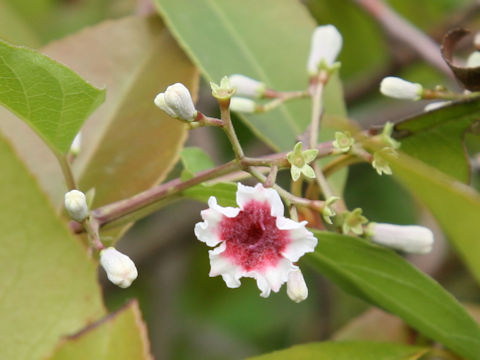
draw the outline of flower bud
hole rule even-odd
[[[72,143],[69,150],[72,155],[76,156],[80,153],[81,147],[82,138],[81,136],[81,132],[79,131],[72,142]]]
[[[197,114],[194,106],[193,101],[188,89],[182,83],[177,83],[168,87],[165,92],[157,95],[154,101],[157,106],[168,114],[169,116],[181,119],[187,121],[193,121]]]
[[[390,97],[401,99],[412,100],[417,100],[421,99],[423,92],[423,88],[421,84],[415,83],[410,82],[397,77],[387,77],[382,80],[380,87],[380,92],[384,95]]]
[[[313,33],[311,40],[311,45],[310,52],[307,64],[307,69],[310,75],[318,74],[319,66],[323,63],[328,66],[332,66],[342,47],[342,37],[334,25],[324,25],[316,28]]]
[[[100,264],[104,269],[109,280],[116,285],[122,288],[126,288],[130,286],[133,281],[137,278],[138,274],[135,264],[128,256],[120,252],[113,247],[106,248],[100,252]]]
[[[244,96],[254,98],[258,98],[262,97],[266,90],[265,84],[261,82],[240,74],[234,74],[229,77],[230,83],[232,87],[236,88],[236,94],[240,96]]]
[[[435,110],[447,105],[451,103],[451,101],[435,101],[437,102],[432,102],[428,104],[424,107],[424,111],[427,112]]]
[[[72,219],[78,222],[82,222],[84,220],[88,217],[88,207],[84,193],[80,191],[76,190],[71,190],[65,194],[65,207],[68,213]]]
[[[231,111],[247,113],[254,113],[256,109],[256,103],[252,100],[247,98],[237,97],[232,97],[230,101],[230,109]]]
[[[298,303],[304,300],[308,297],[308,289],[306,284],[302,273],[300,269],[298,269],[291,272],[288,277],[287,286],[287,294],[292,301]]]
[[[471,53],[466,62],[466,67],[468,68],[472,68],[479,67],[480,65],[480,51],[476,51],[472,53]]]
[[[434,239],[432,231],[426,227],[414,225],[405,226],[381,223],[371,223],[368,230],[371,235],[372,241],[385,246],[410,253],[425,254],[431,251],[432,249]]]

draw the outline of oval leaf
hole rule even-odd
[[[105,100],[105,90],[100,90],[89,84],[70,69],[56,62],[45,56],[27,48],[12,46],[0,40],[0,104],[6,107],[31,126],[54,151],[64,154],[68,152],[73,139],[87,117]]]
[[[389,250],[360,239],[338,234],[315,231],[318,242],[315,252],[308,256],[308,260],[324,275],[349,292],[404,319],[408,324],[423,334],[443,344],[447,347],[470,360],[480,360],[480,328],[457,300],[432,279],[422,273],[401,257]]]

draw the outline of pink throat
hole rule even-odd
[[[276,225],[276,217],[270,216],[270,205],[267,201],[263,203],[253,200],[246,204],[236,217],[230,218],[224,216],[220,224],[220,238],[226,243],[226,249],[221,255],[227,257],[237,265],[242,267],[246,271],[250,271],[254,270],[261,271],[271,266],[275,266],[282,257],[281,253],[290,242],[289,231],[278,229]]]

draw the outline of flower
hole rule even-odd
[[[337,149],[342,152],[348,152],[354,144],[355,140],[353,139],[348,131],[342,132],[337,131],[336,133],[335,131],[335,138],[336,140],[332,143],[335,149]]]
[[[266,90],[266,85],[261,82],[241,74],[234,74],[229,77],[231,86],[236,89],[236,95],[254,98],[258,98],[262,97]]]
[[[133,281],[137,278],[138,274],[135,264],[128,256],[120,252],[113,247],[106,248],[100,252],[100,264],[104,269],[109,280],[116,285],[122,288],[126,288],[130,286]]]
[[[434,238],[431,230],[423,226],[411,225],[405,226],[381,223],[370,223],[368,231],[372,241],[385,246],[411,253],[424,254],[429,253],[432,249]]]
[[[160,93],[155,97],[154,103],[171,117],[178,118],[187,121],[193,121],[197,114],[197,112],[194,106],[192,98],[188,89],[182,83],[176,83],[168,87],[164,93]]]
[[[212,91],[212,96],[213,96],[219,100],[225,100],[229,99],[234,95],[236,91],[234,87],[233,88],[228,77],[224,76],[221,80],[220,85],[217,84],[213,82],[210,82],[210,86]]]
[[[198,239],[211,247],[218,246],[209,252],[211,268],[210,277],[221,275],[229,288],[236,288],[241,285],[240,278],[247,277],[256,279],[257,285],[261,292],[261,297],[268,297],[271,291],[278,292],[282,284],[287,281],[291,272],[299,269],[294,263],[307,252],[312,252],[317,244],[317,240],[305,226],[307,222],[296,222],[283,216],[284,207],[279,195],[274,189],[265,188],[260,183],[253,187],[245,186],[239,183],[236,195],[237,208],[219,206],[215,197],[210,197],[208,201],[209,208],[200,212],[203,220],[195,225],[195,234]]]
[[[239,97],[232,97],[230,101],[230,109],[231,111],[247,113],[253,113],[255,112],[257,107],[256,103],[252,100],[247,98]]]
[[[398,157],[398,155],[396,151],[391,147],[385,147],[380,150],[374,153],[374,155],[372,163],[373,168],[377,171],[378,175],[382,175],[383,173],[387,175],[391,175],[392,173],[388,160],[385,156],[391,156]]]
[[[65,194],[64,202],[66,210],[71,218],[77,222],[81,222],[85,220],[88,216],[88,212],[89,212],[87,203],[86,198],[84,193],[78,190],[71,190]]]
[[[390,97],[401,99],[412,100],[417,100],[421,99],[423,93],[423,89],[422,85],[417,83],[413,83],[397,77],[386,77],[381,81],[380,88],[380,92],[384,95]]]
[[[363,226],[364,224],[368,223],[368,219],[362,215],[362,208],[357,208],[352,211],[347,211],[343,213],[343,220],[342,231],[345,235],[351,232],[357,235],[360,235],[364,233]]]
[[[287,294],[291,300],[297,303],[305,300],[308,296],[308,289],[306,284],[302,273],[300,269],[291,272],[288,279],[287,284]]]
[[[330,196],[325,202],[324,206],[322,210],[322,216],[325,222],[329,224],[333,224],[332,220],[330,218],[336,215],[336,213],[332,207],[332,206],[336,201],[340,199],[341,198],[334,196]]]
[[[319,68],[323,66],[327,68],[334,67],[334,62],[342,47],[342,36],[334,25],[325,25],[323,26],[318,26],[314,31],[312,35],[310,52],[307,64],[307,70],[311,76],[319,73]]]
[[[287,155],[287,159],[291,165],[291,176],[294,181],[297,181],[300,177],[301,174],[303,174],[307,177],[311,178],[315,178],[315,173],[312,167],[308,163],[312,162],[316,157],[318,153],[318,149],[309,149],[302,152],[302,143],[298,142],[294,147],[293,151],[289,152]]]

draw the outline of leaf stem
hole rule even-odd
[[[244,157],[244,153],[240,143],[236,134],[231,120],[230,107],[230,99],[218,99],[219,104],[221,113],[221,118],[223,122],[223,128],[232,146],[237,161],[241,161]]]
[[[77,189],[77,186],[71,169],[70,164],[66,156],[65,155],[56,153],[56,157],[61,168],[68,190],[72,190]]]

